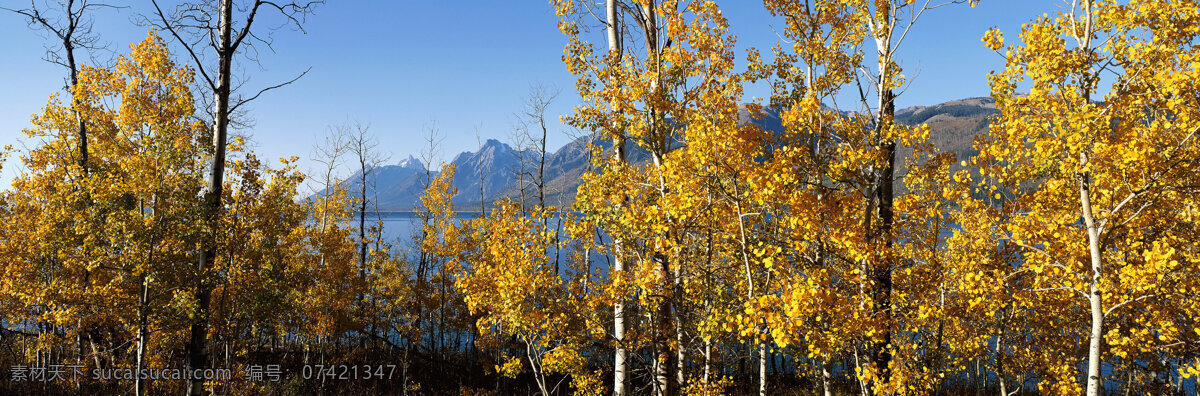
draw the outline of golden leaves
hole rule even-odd
[[[998,51],[1004,44],[1003,34],[999,30],[997,27],[990,27],[985,33],[981,40],[985,43],[985,46],[994,51]]]
[[[53,96],[28,132],[45,138],[45,144],[33,148],[23,159],[28,166],[4,195],[0,245],[6,281],[0,299],[7,311],[5,320],[31,320],[60,328],[65,333],[92,331],[132,340],[142,322],[147,326],[146,361],[163,367],[199,307],[191,289],[202,279],[213,284],[225,303],[212,311],[213,332],[241,333],[246,323],[256,323],[260,329],[280,332],[284,321],[295,320],[311,301],[324,305],[310,323],[329,323],[339,310],[332,300],[313,300],[302,290],[314,282],[307,241],[329,240],[305,226],[308,206],[297,197],[296,187],[304,178],[295,168],[295,157],[283,160],[281,169],[269,169],[248,152],[242,161],[229,161],[225,189],[226,214],[212,224],[202,220],[204,165],[210,159],[206,128],[193,117],[192,71],[173,63],[164,42],[152,33],[109,68],[82,67],[69,104]],[[201,273],[193,270],[202,235],[215,233],[222,252],[211,270]],[[82,119],[88,133],[87,174],[78,164],[75,148],[79,143],[78,120]],[[119,351],[98,356],[125,365]],[[324,265],[321,271],[331,271],[334,265]],[[38,293],[12,293],[21,289]],[[340,279],[354,279],[341,272]]]
[[[1165,345],[1178,333],[1173,322],[1195,315],[1193,305],[1175,291],[1193,289],[1191,282],[1170,275],[1179,271],[1180,255],[1172,247],[1181,236],[1173,233],[1145,234],[1147,229],[1175,229],[1183,224],[1177,216],[1163,214],[1196,205],[1194,196],[1178,195],[1153,187],[1169,174],[1173,162],[1156,154],[1175,146],[1157,137],[1179,142],[1190,128],[1167,120],[1192,119],[1192,115],[1171,104],[1166,91],[1144,87],[1166,85],[1162,77],[1184,72],[1168,58],[1194,58],[1194,47],[1144,44],[1143,40],[1171,39],[1133,34],[1138,29],[1162,23],[1172,6],[1159,2],[1132,1],[1127,4],[1099,3],[1092,9],[1040,18],[1022,28],[1022,45],[1008,48],[1005,69],[988,77],[1001,114],[992,124],[990,133],[977,139],[978,156],[968,162],[980,165],[979,193],[1005,201],[964,206],[963,220],[980,215],[980,220],[961,221],[965,232],[977,235],[976,248],[989,249],[997,236],[1020,256],[999,256],[1012,304],[1029,309],[1062,312],[1067,327],[1085,326],[1090,308],[1080,296],[1092,285],[1103,295],[1105,342],[1113,347],[1112,355],[1102,356],[1106,363],[1116,365],[1156,354],[1153,345]],[[1030,355],[1028,365],[1064,382],[1047,386],[1058,391],[1079,391],[1071,378],[1077,367],[1065,367],[1051,357]],[[1045,350],[1067,356],[1087,340],[1086,335],[1061,333],[1035,328],[1030,331],[1046,331]],[[1102,81],[1095,73],[1109,64],[1123,65],[1103,100],[1093,97]],[[1080,222],[1081,212],[1094,217],[1103,243],[1098,254],[1089,252],[1087,230]],[[993,27],[982,39],[994,51],[1003,46],[1002,37]],[[1152,6],[1155,11],[1135,17],[1128,9]],[[1086,33],[1076,21],[1100,19]],[[1100,272],[1094,274],[1090,264],[1093,256],[1102,263]],[[1017,84],[1030,84],[1028,95],[1015,92]],[[1155,55],[1143,58],[1141,50],[1151,48]],[[1090,207],[1081,203],[1081,195],[1089,197]],[[1175,298],[1161,299],[1167,292]],[[982,221],[984,215],[997,220]]]
[[[608,331],[615,302],[650,316],[651,331],[632,329],[622,347],[694,354],[700,341],[727,351],[745,343],[770,342],[793,356],[834,362],[896,334],[884,348],[893,355],[888,374],[869,364],[855,365],[858,377],[885,391],[927,394],[947,375],[985,357],[1038,378],[1045,392],[1076,392],[1081,333],[1091,309],[1079,296],[1092,285],[1103,294],[1106,356],[1116,370],[1178,352],[1200,340],[1196,240],[1197,89],[1195,5],[1151,0],[1096,4],[1094,32],[1084,32],[1067,15],[1038,19],[1023,28],[1019,45],[1007,44],[997,27],[985,32],[981,41],[995,52],[1007,46],[1005,68],[988,76],[1000,114],[976,144],[977,157],[958,159],[931,146],[929,127],[896,125],[888,113],[873,118],[824,107],[853,80],[863,61],[861,41],[893,26],[866,24],[914,1],[766,1],[767,9],[784,18],[786,45],[776,46],[769,60],[751,48],[743,65],[733,54],[736,39],[715,1],[658,2],[652,47],[630,45],[646,53],[595,53],[575,21],[559,21],[569,41],[562,58],[584,101],[568,121],[649,153],[648,164],[632,163],[594,146],[595,171],[584,175],[575,206],[586,218],[504,202],[484,218],[463,221],[454,212],[453,168],[444,169],[424,193],[419,263],[408,263],[381,238],[378,223],[358,236],[347,226],[355,201],[338,186],[309,201],[298,201],[296,188],[305,179],[290,157],[272,170],[251,153],[229,163],[226,215],[214,224],[196,222],[207,145],[203,126],[191,118],[190,71],[173,64],[162,41],[152,35],[110,69],[84,68],[70,103],[53,95],[28,132],[48,142],[23,158],[29,170],[4,197],[2,303],[14,316],[66,327],[83,318],[123,329],[136,321],[138,287],[177,291],[197,277],[212,279],[231,305],[214,316],[217,332],[338,334],[377,317],[420,344],[420,322],[433,308],[456,315],[462,329],[478,318],[479,345],[500,349],[511,338],[526,344],[525,356],[504,356],[494,370],[511,377],[526,371],[568,373],[577,387],[592,391],[604,383],[592,355],[617,345]],[[189,292],[162,292],[148,303],[156,313],[151,325],[163,341],[198,309]],[[913,161],[901,165],[905,192],[895,195],[887,227],[882,227],[881,193],[893,143],[914,149]],[[784,130],[770,132],[745,121],[774,110],[760,103],[741,106],[744,83],[767,84]],[[218,233],[223,254],[208,273],[192,273],[186,265],[204,233]],[[95,144],[88,178],[70,155],[78,116],[86,119]],[[1095,217],[1102,264],[1094,274],[1082,213]],[[907,83],[894,59],[880,62],[884,91]],[[620,273],[593,265],[592,257],[607,254],[623,263]],[[436,282],[452,296],[436,308],[426,299]],[[696,392],[720,392],[728,381],[692,382]],[[578,11],[572,1],[554,1],[559,16]],[[1081,190],[1090,194],[1092,209],[1080,207]],[[1090,48],[1071,40],[1095,35]],[[361,246],[368,257],[356,267]]]

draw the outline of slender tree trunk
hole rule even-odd
[[[527,358],[531,365],[531,370],[536,384],[540,391],[541,395],[546,396],[550,395],[545,376],[537,359],[535,359],[535,354],[533,345],[528,341],[526,341],[526,352]]]
[[[684,302],[678,297],[683,295],[682,274],[680,265],[674,265],[674,286],[672,295],[674,296],[672,299],[674,307],[673,315],[676,351],[674,371],[675,369],[675,377],[674,381],[677,387],[681,389],[686,385],[685,368],[686,361],[685,352],[684,328],[683,324],[684,314],[683,312]]]
[[[426,279],[427,272],[431,265],[431,255],[420,248],[416,272],[416,279],[414,331],[417,341],[408,343],[410,347],[419,352],[419,348],[423,341],[423,328],[425,312],[424,307],[427,286]],[[426,229],[430,222],[431,214],[428,208],[418,206],[421,223],[420,239],[423,240],[428,237]],[[431,165],[434,151],[431,143],[429,157],[425,162],[426,171],[425,184],[422,190],[428,189],[432,182],[432,174]]]
[[[444,364],[446,360],[445,351],[445,324],[446,302],[446,277],[444,265],[438,271],[442,272],[440,279],[439,312],[438,335],[438,351]]]
[[[945,384],[946,376],[944,344],[945,304],[945,291],[944,285],[939,287],[939,309],[942,313],[939,317],[936,333],[936,347],[934,359],[937,359],[936,365],[936,369],[939,380],[938,388],[940,388]]]
[[[205,273],[212,267],[216,252],[216,227],[220,216],[227,143],[230,91],[230,73],[235,50],[231,47],[231,38],[232,0],[222,0],[219,7],[218,82],[214,95],[213,124],[213,136],[214,156],[212,161],[209,181],[205,195],[205,214],[207,223],[215,229],[210,230],[199,256],[196,269],[198,280],[195,290],[195,295],[198,311],[190,329],[190,338],[185,348],[189,358],[189,369],[195,370],[207,368],[207,353],[208,313],[212,290]],[[199,395],[203,393],[203,379],[189,378],[187,386],[190,395]]]
[[[751,301],[755,299],[756,295],[756,289],[748,255],[748,242],[746,228],[744,221],[744,213],[741,203],[741,199],[740,190],[736,182],[733,186],[735,210],[734,214],[737,218],[739,234],[739,251],[743,264],[744,274],[747,286],[747,291],[746,300]],[[759,340],[758,346],[759,376],[759,392],[760,396],[764,396],[766,393],[767,382],[766,343]]]
[[[855,375],[855,378],[859,386],[860,394],[866,396],[871,395],[871,388],[869,383],[863,380],[859,376]],[[863,363],[859,352],[860,347],[857,345],[855,345],[853,352],[854,367],[863,367]],[[847,367],[849,365],[843,365],[843,367]]]
[[[675,356],[676,364],[674,368],[675,372],[675,378],[674,380],[677,387],[681,389],[686,386],[686,382],[685,368],[686,360],[684,344],[685,341],[683,331],[682,321],[677,312],[675,323],[675,339],[677,347]]]
[[[360,180],[361,184],[359,190],[360,190],[359,217],[359,264],[360,276],[365,273],[368,249],[365,226],[365,220],[367,205],[366,193],[367,187],[367,173],[370,171],[367,165],[363,160],[364,153],[359,153],[360,161],[360,169],[361,173]]]
[[[972,373],[974,377],[974,382],[975,394],[978,396],[983,396],[983,391],[987,384],[987,380],[982,374],[982,360],[986,358],[986,355],[979,358],[975,359],[975,364],[974,369]]]
[[[69,89],[73,104],[72,112],[76,119],[77,125],[79,166],[85,179],[89,176],[88,159],[88,143],[86,123],[85,119],[78,111],[82,104],[75,96],[74,89],[78,83],[78,66],[74,56],[75,46],[75,30],[77,26],[79,15],[72,15],[72,4],[68,3],[66,8],[67,18],[70,22],[70,27],[60,35],[66,57],[70,83]],[[83,332],[86,332],[81,318],[77,322],[76,341],[77,353],[76,360],[82,364],[84,352]],[[90,280],[91,270],[85,268],[83,276],[83,291],[85,295],[90,287]],[[88,206],[91,206],[90,193],[84,192],[89,195],[86,201]],[[47,30],[54,31],[50,26],[46,25]],[[77,391],[80,383],[76,382]],[[83,13],[82,8],[78,12]]]
[[[759,385],[758,390],[759,396],[767,396],[767,383],[768,379],[767,362],[768,355],[766,342],[762,342],[760,341],[758,345],[758,357],[759,365],[758,369],[759,373]]]
[[[1092,273],[1089,279],[1089,292],[1088,297],[1091,315],[1091,326],[1089,336],[1087,372],[1087,396],[1098,396],[1100,392],[1101,349],[1103,345],[1103,328],[1104,316],[1101,291],[1099,287],[1102,271],[1102,266],[1100,244],[1100,231],[1095,221],[1091,205],[1090,185],[1091,186],[1090,174],[1086,172],[1080,175],[1080,196],[1082,215],[1087,230],[1091,269]],[[1087,164],[1086,155],[1080,154],[1081,164]]]
[[[894,203],[893,184],[896,148],[896,143],[892,138],[881,142],[886,162],[877,180],[877,216],[879,221],[875,236],[884,240],[884,248],[879,256],[880,261],[874,271],[874,289],[875,313],[881,322],[881,337],[871,345],[871,355],[876,369],[880,375],[877,384],[884,384],[890,381],[891,372],[889,367],[892,357],[889,348],[892,339],[891,322],[891,303],[893,259],[892,255],[893,239],[891,235],[894,218],[893,201]],[[892,91],[884,91],[882,95],[880,128],[890,124],[895,112]]]
[[[678,383],[668,371],[674,369],[676,356],[672,351],[670,342],[674,328],[671,323],[674,318],[671,310],[676,304],[675,288],[671,266],[681,264],[673,262],[662,253],[655,253],[658,274],[662,280],[660,286],[664,296],[656,301],[657,333],[654,340],[657,355],[656,360],[655,375],[662,394],[672,396],[678,393]],[[663,158],[667,150],[667,143],[671,138],[668,128],[658,124],[661,111],[650,104],[647,107],[647,123],[649,127],[648,136],[654,137],[654,141],[650,142],[650,151],[654,169],[658,174],[658,192],[665,195],[666,187],[662,171],[664,163]],[[647,51],[647,60],[653,64],[655,68],[662,68],[660,56],[659,29],[654,0],[649,0],[641,5],[641,16]],[[658,79],[663,78],[661,73],[657,79],[650,81],[651,96],[657,95],[661,86]]]
[[[825,361],[819,361],[820,368],[821,372],[821,378],[823,394],[825,396],[832,396],[831,387],[831,380],[832,382],[831,373]]]
[[[655,326],[654,342],[655,346],[655,363],[654,370],[657,383],[657,389],[661,395],[675,395],[677,391],[674,379],[670,372],[674,368],[675,355],[671,349],[669,341],[672,337],[671,333],[674,327],[672,322],[671,298],[664,296],[657,303],[653,315]],[[655,258],[660,278],[664,283],[669,282],[670,275],[668,259],[660,252]],[[661,284],[660,288],[667,289],[672,288],[673,284]]]
[[[1002,346],[1003,334],[1002,330],[1000,337],[997,338],[996,349],[996,372],[998,380],[999,390],[999,396],[1007,396],[1007,389],[1004,375],[1003,360],[1003,350]]]
[[[1103,391],[1101,377],[1101,350],[1104,345],[1103,332],[1104,315],[1101,292],[1099,285],[1103,272],[1100,241],[1101,231],[1096,223],[1091,205],[1091,188],[1092,182],[1090,172],[1085,171],[1079,174],[1081,214],[1087,231],[1091,272],[1088,296],[1091,318],[1088,352],[1086,396],[1097,396]],[[1092,9],[1092,0],[1082,0],[1082,11],[1087,14],[1083,24],[1082,35],[1076,37],[1080,47],[1089,50],[1093,32]],[[1082,96],[1082,105],[1090,102],[1090,85],[1085,81],[1080,81]],[[1087,167],[1089,160],[1086,153],[1080,152],[1079,157],[1080,167]]]
[[[626,318],[624,295],[618,295],[614,300],[613,310],[614,314],[613,333],[616,346],[614,353],[614,380],[613,396],[624,396],[628,394],[628,352],[625,346]],[[615,62],[619,62],[622,56],[622,40],[620,34],[617,5],[617,0],[608,0],[606,7],[607,34],[609,47],[609,56]],[[614,262],[613,271],[614,277],[622,277],[625,270],[625,264],[622,254],[622,241],[614,237],[613,244],[614,248],[613,253]],[[613,154],[618,162],[623,164],[626,160],[625,143],[623,137],[623,131],[618,131],[613,138]]]
[[[893,246],[892,228],[894,221],[894,193],[893,188],[896,148],[896,141],[888,132],[893,124],[895,112],[894,102],[895,96],[892,90],[896,72],[891,67],[894,49],[892,40],[896,9],[896,4],[889,2],[876,4],[883,23],[872,27],[878,58],[877,68],[878,72],[876,89],[878,97],[875,131],[878,147],[885,159],[885,165],[877,171],[873,185],[876,205],[874,216],[878,221],[875,229],[867,230],[874,241],[883,240],[883,250],[877,254],[874,268],[870,268],[874,284],[871,291],[871,300],[875,303],[873,314],[880,324],[879,335],[868,347],[868,356],[878,374],[878,379],[870,385],[869,394],[874,394],[877,387],[890,381],[891,374],[889,366],[892,356],[889,347],[892,337],[892,305],[891,301],[893,260],[892,250]]]
[[[360,182],[359,191],[360,195],[359,210],[359,258],[358,263],[359,281],[366,285],[368,247],[368,240],[366,236],[365,218],[368,205],[367,195],[368,175],[373,169],[374,164],[367,164],[368,150],[364,145],[365,137],[361,128],[358,133],[355,149],[357,153],[360,165]],[[361,311],[365,297],[360,288],[355,297],[355,309]],[[367,335],[363,334],[358,339],[358,347],[364,346]]]
[[[89,174],[88,163],[88,136],[85,120],[78,111],[74,111],[77,121],[77,131],[79,142],[78,150],[79,158],[79,165],[82,172],[85,176]],[[78,73],[76,63],[74,56],[74,45],[70,42],[72,38],[68,37],[64,40],[64,46],[70,71],[71,88],[74,88],[78,82]],[[74,99],[74,93],[72,89],[72,98],[76,105],[80,105],[78,99]]]
[[[144,273],[141,276],[141,283],[139,301],[138,318],[136,367],[135,378],[135,395],[141,396],[147,393],[147,384],[140,374],[145,367],[145,362],[147,330],[147,319],[148,297],[149,280]]]
[[[401,374],[401,391],[402,395],[407,396],[408,387],[407,382],[408,378],[409,360],[409,350],[412,348],[407,345],[403,352]],[[409,344],[411,345],[411,341]]]
[[[710,383],[711,359],[711,350],[712,344],[711,339],[704,339],[704,357],[703,380],[706,385]]]
[[[615,297],[614,306],[614,337],[616,345],[614,359],[614,396],[628,395],[627,390],[628,352],[624,344],[625,338],[627,317],[624,296],[620,295]],[[614,261],[613,272],[615,277],[622,277],[625,270],[625,262],[622,256],[622,240],[614,238],[613,244],[614,248],[613,253]],[[624,141],[614,143],[620,147],[616,151],[620,159],[624,160]]]
[[[539,207],[544,208],[545,206],[544,175],[546,151],[547,128],[545,122],[544,113],[539,113],[538,119],[542,134],[539,143],[539,157],[537,183],[537,188]],[[556,262],[556,274],[558,266],[557,261]]]

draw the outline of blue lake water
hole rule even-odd
[[[382,212],[378,214],[368,214],[367,221],[369,222],[381,219],[383,224],[383,238],[398,247],[409,247],[413,242],[416,234],[420,229],[420,218],[413,212]],[[462,218],[467,218],[474,217],[475,213],[471,215],[459,216]]]
[[[383,238],[398,248],[411,248],[414,244],[421,227],[421,221],[415,212],[381,212],[377,214],[369,213],[367,217],[368,226],[375,221],[381,220],[383,224]],[[460,221],[478,218],[482,212],[456,212],[455,217]],[[557,219],[551,219],[549,227],[557,227]],[[353,227],[357,227],[357,223],[353,223]],[[561,230],[564,234],[567,230]]]

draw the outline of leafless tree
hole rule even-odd
[[[323,141],[314,146],[312,159],[321,165],[318,171],[321,178],[313,188],[313,194],[327,195],[336,184],[340,184],[337,178],[336,173],[341,166],[345,156],[350,153],[350,138],[347,127],[343,125],[327,127]],[[323,232],[326,227],[327,219],[324,213],[329,211],[327,202],[323,208],[323,213],[319,223]]]
[[[370,134],[368,125],[356,124],[352,127],[344,126],[345,130],[350,130],[348,142],[349,150],[358,168],[359,185],[358,190],[359,238],[360,252],[359,263],[360,275],[364,275],[367,264],[368,246],[366,219],[368,208],[372,207],[378,213],[377,198],[367,199],[368,191],[376,191],[375,176],[376,169],[388,158],[379,151],[379,143],[377,138]]]
[[[258,62],[258,45],[271,49],[274,32],[286,26],[291,26],[302,31],[305,18],[323,1],[283,2],[256,0],[235,4],[234,0],[221,0],[214,2],[196,0],[183,2],[171,11],[164,11],[157,0],[151,0],[155,10],[154,15],[143,18],[146,23],[169,33],[186,51],[199,75],[201,88],[212,93],[212,103],[209,109],[211,118],[213,154],[208,185],[204,194],[204,221],[209,224],[216,224],[221,212],[221,199],[230,119],[240,108],[268,91],[288,85],[303,76],[307,71],[288,81],[260,89],[253,95],[233,95],[245,80],[239,81],[236,88],[233,84],[234,64],[239,55]],[[204,237],[196,267],[198,279],[194,292],[199,311],[195,317],[186,347],[189,369],[201,369],[207,367],[207,350],[208,312],[212,289],[207,273],[215,256],[215,233]],[[283,23],[263,31],[254,31],[255,21],[269,13],[282,17]],[[187,386],[189,395],[200,395],[203,391],[202,380],[189,379]],[[216,57],[215,65],[205,61],[209,55]],[[239,13],[240,24],[234,20],[235,10]]]
[[[529,131],[529,126],[523,119],[518,118],[513,121],[510,137],[510,153],[517,157],[517,163],[510,167],[509,172],[516,181],[515,187],[521,209],[527,208],[527,191],[532,184],[534,165],[527,153],[534,148],[535,143]]]
[[[93,13],[100,8],[120,8],[101,2],[91,2],[86,0],[48,1],[36,2],[31,0],[28,8],[18,9],[4,7],[0,8],[17,14],[27,19],[30,28],[46,32],[51,38],[47,44],[44,60],[68,69],[64,87],[73,100],[72,111],[76,119],[77,150],[76,162],[82,175],[86,178],[89,174],[88,147],[88,134],[86,120],[78,113],[79,103],[74,97],[73,88],[77,85],[80,65],[77,59],[76,50],[82,50],[90,53],[104,48],[93,29],[94,23]],[[82,362],[84,351],[84,335],[88,334],[88,341],[93,351],[97,351],[95,338],[90,335],[96,332],[87,332],[81,318],[76,334],[76,358]],[[138,344],[138,365],[142,364],[144,335],[139,333]],[[142,394],[144,387],[143,379],[139,378],[135,382],[135,394]],[[88,289],[91,270],[85,270],[83,289]],[[93,353],[96,368],[100,367],[101,362],[99,354]]]
[[[429,315],[432,323],[432,314],[424,312],[424,298],[428,294],[430,273],[435,271],[435,256],[424,249],[418,249],[418,256],[416,272],[416,318],[415,325],[420,335],[424,316]],[[425,167],[425,177],[422,183],[422,191],[426,191],[432,185],[434,163],[439,161],[441,145],[445,139],[440,133],[435,120],[425,126],[426,133],[424,139],[425,146],[419,158]],[[421,224],[421,229],[417,236],[421,241],[426,237],[425,233],[429,228],[432,217],[430,209],[424,205],[419,203],[416,209],[416,214]],[[437,329],[431,324],[429,328],[429,349],[433,349],[434,342]],[[419,339],[411,345],[419,345],[422,341]]]
[[[546,145],[548,130],[546,118],[546,111],[559,94],[559,90],[539,84],[531,87],[529,92],[524,101],[524,105],[518,117],[524,125],[522,129],[527,136],[526,140],[531,141],[537,153],[536,176],[532,181],[537,190],[538,205],[545,207],[545,173]]]
[[[365,283],[370,263],[368,261],[369,245],[373,242],[378,253],[382,240],[382,219],[379,213],[377,179],[376,170],[388,160],[388,156],[379,150],[379,143],[377,138],[371,134],[369,126],[357,122],[353,126],[345,125],[341,127],[347,134],[348,138],[347,143],[348,150],[358,168],[358,191],[359,239],[359,261],[358,265],[360,281]],[[368,228],[366,221],[368,211],[374,212],[376,217],[376,225]],[[356,305],[363,308],[365,293],[359,292],[356,296]],[[363,333],[359,341],[360,348],[369,334]],[[370,334],[374,334],[374,317],[372,323]],[[372,194],[368,200],[368,192]]]
[[[426,252],[426,264],[424,269],[427,277],[437,276],[438,282],[438,306],[437,310],[438,318],[436,329],[432,323],[432,311],[430,321],[430,342],[431,350],[436,350],[443,364],[446,360],[445,350],[446,340],[446,321],[448,280],[448,276],[445,272],[445,259]],[[445,171],[444,163],[439,160],[440,155],[439,148],[443,140],[434,121],[430,126],[426,137],[427,149],[422,156],[426,166],[426,181],[425,186],[427,192],[432,183],[434,163],[438,163],[439,173]],[[431,209],[423,205],[421,215],[427,225],[432,217]],[[426,282],[423,278],[422,283]]]
[[[423,138],[424,146],[419,154],[419,158],[425,169],[425,177],[421,184],[422,191],[426,189],[431,185],[436,168],[435,163],[440,163],[441,155],[441,146],[444,142],[445,138],[441,133],[436,120],[430,122],[423,127],[425,132]]]
[[[546,145],[548,135],[547,116],[546,112],[548,108],[558,96],[560,91],[541,84],[532,85],[524,101],[523,106],[517,117],[522,126],[521,131],[527,136],[522,140],[531,143],[535,157],[530,157],[529,162],[534,162],[536,174],[531,174],[531,181],[536,189],[538,208],[546,208],[546,189],[545,170],[547,150]],[[558,234],[556,233],[553,245],[555,252],[554,268],[557,274],[559,268],[559,261],[560,247],[558,243]],[[561,221],[557,221],[557,231],[561,231]]]
[[[68,75],[65,88],[69,93],[78,82],[79,66],[75,50],[93,51],[105,48],[100,43],[99,36],[93,31],[94,21],[92,14],[98,8],[120,8],[105,3],[85,0],[48,1],[36,2],[31,0],[28,8],[20,9],[0,7],[1,9],[13,12],[26,18],[31,28],[44,31],[50,35],[53,44],[47,44],[45,56],[46,61],[62,66],[67,69]],[[78,145],[77,162],[83,174],[88,175],[88,165],[87,130],[85,120],[76,112]]]

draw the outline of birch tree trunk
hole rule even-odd
[[[823,361],[820,361],[821,378],[823,394],[825,396],[832,396],[831,387],[830,381],[832,381],[831,374],[829,370],[827,362]]]
[[[1088,236],[1090,261],[1092,274],[1089,278],[1089,292],[1088,297],[1091,314],[1091,327],[1089,335],[1088,355],[1087,388],[1086,395],[1091,396],[1098,396],[1100,391],[1100,383],[1101,351],[1103,340],[1103,327],[1104,315],[1101,291],[1098,286],[1101,278],[1102,268],[1100,245],[1100,233],[1095,221],[1091,206],[1090,182],[1090,173],[1085,172],[1080,177],[1080,197],[1082,213]],[[1086,164],[1087,159],[1085,155],[1081,154],[1081,162]]]
[[[706,338],[704,341],[704,357],[703,376],[703,380],[706,385],[710,383],[711,361],[711,349],[712,345],[711,340]]]
[[[1103,272],[1100,245],[1100,229],[1096,223],[1091,205],[1091,173],[1086,170],[1080,174],[1080,197],[1081,211],[1088,237],[1091,275],[1089,279],[1089,288],[1088,297],[1091,316],[1091,326],[1089,335],[1087,381],[1086,396],[1097,396],[1102,392],[1101,371],[1101,349],[1104,343],[1103,334],[1104,313],[1102,303],[1102,296],[1099,284]],[[1082,7],[1087,16],[1083,24],[1082,35],[1075,38],[1082,48],[1089,49],[1093,32],[1092,9],[1092,0],[1083,0]],[[1085,81],[1079,82],[1082,93],[1082,104],[1090,103],[1090,85]],[[1085,153],[1081,151],[1079,158],[1081,169],[1087,169],[1089,159]]]
[[[758,345],[759,376],[759,385],[758,392],[760,396],[767,396],[767,355],[767,346],[766,342],[762,342],[760,341]]]
[[[369,169],[365,161],[364,153],[360,150],[358,155],[360,166],[360,182],[359,191],[360,195],[359,210],[359,245],[360,249],[359,254],[359,266],[360,276],[366,273],[365,272],[368,250],[365,223],[365,218],[367,206],[367,199],[366,195]],[[361,143],[359,147],[361,150]]]
[[[217,51],[218,59],[217,83],[214,91],[213,126],[213,138],[214,154],[211,166],[209,181],[205,194],[205,209],[204,214],[210,227],[215,227],[220,216],[228,130],[230,90],[230,73],[235,50],[231,45],[232,0],[222,0],[219,7],[219,21]],[[196,269],[198,280],[194,295],[198,309],[197,315],[191,326],[190,338],[185,348],[189,357],[189,369],[195,370],[207,368],[207,359],[208,307],[211,296],[211,286],[205,276],[205,272],[212,266],[215,255],[215,230],[210,230],[202,246]],[[189,378],[187,386],[188,394],[199,395],[203,393],[203,380]]]
[[[623,396],[628,394],[628,352],[624,345],[626,326],[625,302],[622,295],[616,297],[614,303],[614,319],[613,330],[616,346],[614,354],[614,396]],[[606,7],[606,15],[607,33],[610,57],[616,62],[620,61],[622,54],[622,45],[618,21],[617,0],[608,0]],[[622,257],[621,240],[614,238],[613,245],[614,266],[613,270],[614,276],[621,276],[626,268]],[[620,164],[626,161],[625,143],[622,135],[613,140],[613,154]]]
[[[32,1],[29,8],[17,10],[0,7],[30,19],[30,26],[37,26],[54,36],[63,47],[64,60],[60,60],[59,55],[48,47],[46,60],[64,66],[68,69],[68,79],[67,92],[71,97],[72,104],[71,111],[76,121],[78,164],[81,174],[85,179],[89,177],[88,154],[88,134],[85,118],[80,114],[81,102],[75,97],[74,88],[78,83],[79,66],[75,57],[76,48],[90,49],[89,42],[95,41],[98,37],[93,34],[93,23],[83,17],[92,8],[109,6],[103,3],[90,3],[86,0],[78,2],[78,9],[76,0],[58,3],[65,15],[65,19],[48,19]],[[76,346],[76,361],[81,363],[84,359],[84,334],[90,334],[91,325],[85,325],[81,317],[76,322],[75,342]],[[84,268],[82,276],[83,295],[88,295],[92,270]],[[92,204],[90,193],[85,191],[85,203],[89,208]],[[94,355],[96,368],[101,368],[99,357]],[[96,341],[89,335],[89,342],[94,350]],[[76,391],[80,388],[76,381]]]
[[[998,380],[999,390],[999,396],[1007,396],[1007,388],[1004,371],[1003,360],[1003,342],[1005,330],[1007,323],[1001,325],[1000,335],[997,338],[995,351],[996,355],[996,372]]]
[[[674,368],[675,372],[675,383],[681,389],[686,385],[685,366],[686,360],[684,344],[685,345],[682,304],[675,305],[675,321],[674,326],[676,350],[676,364]],[[683,286],[681,282],[681,266],[675,265],[675,274],[674,295],[679,296],[683,295]],[[675,301],[680,301],[677,297]]]
[[[896,141],[889,133],[895,114],[893,84],[896,72],[891,66],[895,48],[892,37],[896,15],[895,4],[888,1],[879,12],[887,23],[870,25],[875,40],[878,61],[877,68],[876,90],[878,94],[875,121],[876,143],[885,159],[882,169],[876,170],[873,185],[876,203],[874,217],[879,221],[874,229],[868,230],[868,234],[876,241],[883,239],[883,249],[876,257],[877,263],[870,269],[874,282],[871,292],[871,298],[875,303],[873,313],[880,320],[881,326],[880,330],[881,336],[870,344],[868,354],[879,376],[868,390],[868,394],[876,394],[874,387],[889,382],[891,374],[889,366],[892,356],[888,349],[892,339],[891,324],[892,306],[891,301],[893,264],[891,251],[893,247],[892,228],[894,220],[894,193],[893,189],[896,147]]]
[[[141,276],[141,287],[139,299],[136,362],[135,391],[135,395],[139,396],[147,394],[147,384],[140,374],[145,367],[145,362],[147,331],[147,322],[148,296],[149,280],[144,273]]]
[[[30,7],[26,9],[11,9],[0,6],[0,10],[7,10],[28,18],[31,27],[43,29],[52,35],[63,47],[63,55],[58,55],[51,47],[47,47],[47,61],[61,65],[68,69],[68,82],[67,90],[75,106],[70,107],[76,120],[76,131],[78,138],[78,163],[84,176],[88,176],[88,144],[86,123],[79,111],[80,102],[75,97],[73,89],[78,83],[79,66],[75,56],[75,49],[96,49],[90,44],[99,38],[93,34],[93,23],[83,17],[91,9],[110,6],[103,3],[91,3],[87,0],[80,1],[68,0],[56,2],[61,7],[65,18],[46,17],[35,3],[31,2]]]

